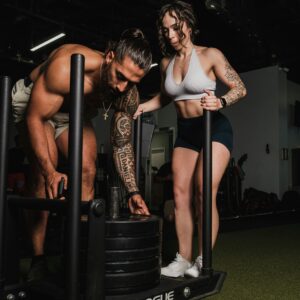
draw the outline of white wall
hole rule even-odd
[[[288,144],[288,131],[289,109],[287,97],[287,75],[283,70],[278,70],[279,79],[278,83],[279,105],[278,109],[279,119],[279,190],[278,194],[281,198],[284,193],[289,189],[289,183],[288,174],[290,173],[289,166],[289,160],[283,158],[283,148],[288,149],[289,145]]]
[[[288,131],[288,139],[289,147],[292,148],[299,148],[300,146],[300,127],[296,127],[292,124],[294,120],[293,115],[293,108],[296,100],[300,101],[300,85],[290,81],[288,81],[287,86],[287,97],[289,109]]]
[[[244,168],[246,175],[245,180],[243,183],[243,188],[253,187],[263,191],[279,193],[279,118],[278,110],[279,102],[279,73],[277,67],[269,67],[244,73],[241,76],[247,88],[248,93],[246,97],[238,103],[225,109],[224,112],[229,118],[232,124],[234,132],[234,145],[233,156],[236,160],[244,153],[248,153],[248,159],[245,163]],[[269,144],[270,153],[266,154],[266,145]]]
[[[295,148],[300,148],[300,127],[297,127],[293,125],[294,119],[293,112],[294,114],[294,108],[295,102],[296,100],[300,101],[300,85],[290,81],[288,81],[287,84],[287,98],[289,114],[288,123],[288,148],[290,149],[289,154],[289,160],[288,162],[289,166],[288,179],[288,183],[289,187],[292,187],[292,177],[291,168],[292,170],[291,150]]]

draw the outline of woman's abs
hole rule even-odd
[[[191,118],[198,117],[203,115],[203,109],[201,106],[200,98],[196,100],[180,100],[175,102],[175,105],[177,113],[180,118]]]

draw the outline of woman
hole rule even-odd
[[[162,85],[161,92],[149,101],[139,105],[134,117],[135,118],[142,113],[158,109],[165,104],[173,100],[178,114],[178,136],[174,146],[172,166],[174,185],[175,211],[175,223],[179,246],[179,250],[174,261],[160,271],[162,275],[173,277],[185,276],[198,277],[202,266],[202,191],[203,141],[202,133],[203,129],[203,110],[213,111],[212,122],[212,158],[213,162],[212,179],[212,242],[213,246],[216,240],[219,226],[219,218],[216,203],[216,197],[219,185],[230,158],[233,142],[231,125],[225,116],[221,114],[219,110],[231,105],[246,95],[245,85],[219,49],[193,45],[193,40],[196,33],[196,19],[190,4],[180,1],[176,1],[161,8],[157,24],[160,44],[164,57],[161,63]],[[195,192],[198,221],[198,233],[199,255],[192,265],[193,212],[192,199]],[[228,88],[228,92],[221,97],[217,97],[214,92],[216,88],[216,79],[222,81]]]

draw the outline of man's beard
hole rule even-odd
[[[110,101],[110,102],[124,94],[126,92],[120,92],[109,85],[108,75],[110,66],[108,65],[106,65],[102,67],[101,73],[100,84],[100,88],[101,94],[105,97],[105,101]]]

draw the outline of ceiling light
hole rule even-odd
[[[36,46],[35,46],[29,50],[33,52],[51,43],[65,36],[67,34],[63,33],[61,33],[57,35]]]
[[[206,7],[208,10],[212,10],[215,11],[220,12],[225,10],[225,0],[206,0],[205,3]]]

